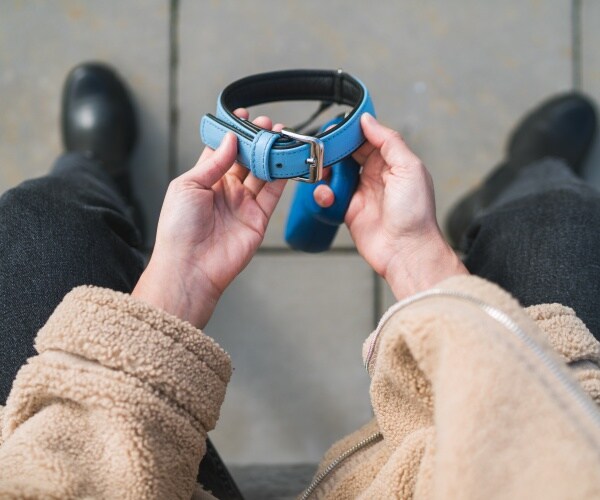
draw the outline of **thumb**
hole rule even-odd
[[[201,157],[193,168],[186,173],[182,175],[186,180],[194,182],[205,188],[209,188],[222,178],[236,160],[237,152],[237,136],[232,132],[227,132],[218,148],[212,154],[207,157]]]
[[[365,136],[369,143],[381,151],[381,155],[388,164],[395,163],[399,161],[404,162],[410,161],[418,159],[406,144],[399,133],[381,124],[369,113],[364,113],[361,117],[361,125]]]
[[[315,202],[322,208],[327,208],[333,205],[335,201],[335,195],[331,188],[326,184],[320,184],[314,189],[313,195]]]

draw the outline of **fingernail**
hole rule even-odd
[[[366,112],[362,114],[362,117],[367,123],[372,124],[376,123],[376,119],[368,112]]]
[[[223,138],[223,139],[219,147],[223,147],[224,145],[225,144],[237,139],[235,133],[228,131]]]

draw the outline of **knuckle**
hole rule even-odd
[[[404,138],[400,132],[396,130],[393,130],[391,134],[391,136],[394,140],[403,142],[404,144]]]
[[[183,181],[180,176],[170,181],[169,185],[167,190],[170,192],[176,192],[180,191],[183,183]]]
[[[405,142],[403,137],[401,133],[395,130],[390,129],[390,130],[386,139],[386,143],[387,142],[392,145],[393,144],[398,145],[405,145]]]
[[[423,174],[426,170],[426,169],[423,163],[417,158],[407,158],[405,162],[404,161],[404,165],[406,169],[416,173]]]
[[[415,170],[418,170],[426,175],[430,175],[429,174],[428,170],[425,165],[420,159],[416,158],[414,162],[415,167],[414,165]]]
[[[408,152],[407,157],[407,165],[408,163],[411,167],[411,168],[417,171],[423,171],[423,172],[427,170],[422,160],[412,152]]]
[[[275,196],[278,192],[277,188],[271,183],[267,182],[263,188],[261,189],[264,191],[269,195],[271,196]]]
[[[269,125],[269,129],[271,121],[270,118],[264,115],[262,115],[253,120],[253,124],[260,126],[265,126]]]

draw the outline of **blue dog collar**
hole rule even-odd
[[[365,140],[360,124],[360,117],[365,111],[374,114],[374,108],[367,89],[361,81],[343,71],[305,70],[290,70],[253,75],[234,82],[223,90],[218,99],[216,115],[208,114],[201,119],[200,134],[204,143],[213,148],[218,147],[227,131],[234,132],[238,138],[238,162],[250,169],[255,176],[266,181],[285,178],[314,183],[322,179],[322,168],[334,164],[353,153]],[[342,121],[333,128],[313,136],[299,134],[285,128],[282,132],[275,132],[258,127],[249,121],[236,117],[232,111],[238,108],[285,100],[305,100],[348,105],[353,108]]]

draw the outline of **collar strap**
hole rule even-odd
[[[204,143],[213,148],[218,147],[227,132],[232,131],[238,136],[238,162],[249,168],[256,177],[268,181],[283,178],[291,178],[307,182],[316,182],[321,179],[322,168],[334,164],[353,153],[365,140],[360,124],[360,117],[364,112],[375,113],[367,88],[361,81],[342,71],[308,70],[289,70],[254,75],[235,81],[224,89],[219,96],[215,115],[207,114],[201,119],[200,134]],[[313,136],[301,135],[285,129],[280,133],[260,128],[249,121],[236,117],[232,111],[240,107],[249,107],[270,102],[287,100],[316,101],[329,102],[351,106],[351,110],[343,120],[333,128]]]

